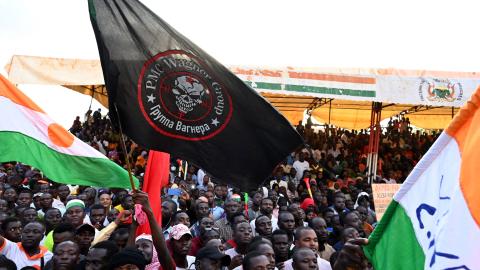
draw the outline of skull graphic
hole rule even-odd
[[[190,76],[186,75],[185,76],[181,76],[175,79],[174,84],[172,91],[175,96],[176,102],[175,102],[180,112],[186,114],[192,111],[197,105],[202,103],[202,98],[205,94],[205,90],[202,84],[196,79]]]

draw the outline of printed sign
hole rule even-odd
[[[372,189],[375,207],[375,211],[378,222],[382,217],[396,192],[400,189],[401,185],[402,184],[372,184]]]

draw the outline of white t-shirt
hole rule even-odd
[[[196,257],[187,255],[188,268],[184,268],[176,267],[176,270],[194,270],[195,268],[195,263]]]
[[[295,168],[296,172],[296,177],[297,181],[301,181],[303,179],[303,175],[304,171],[308,169],[309,167],[309,163],[305,160],[302,162],[301,162],[298,160],[293,163],[293,168]]]
[[[0,248],[0,253],[4,255],[9,259],[15,262],[18,270],[26,266],[36,266],[40,269],[42,258],[43,257],[44,266],[52,258],[53,254],[44,246],[40,246],[40,253],[30,256],[26,253],[20,243],[15,243],[8,240],[4,238],[4,244]]]
[[[317,269],[320,270],[332,270],[332,268],[329,262],[321,258],[317,255]],[[293,259],[290,259],[284,262],[284,270],[293,270],[293,265],[292,267]]]
[[[388,178],[384,178],[384,181],[388,184],[396,184],[397,183],[395,179],[391,178],[387,179]]]
[[[236,256],[240,254],[236,252],[235,248],[229,248],[231,249],[227,249],[225,252],[225,255],[231,256],[229,257],[232,259]]]

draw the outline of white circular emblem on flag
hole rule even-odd
[[[155,130],[164,135],[178,139],[191,140],[204,140],[214,137],[224,129],[230,120],[233,110],[231,98],[223,85],[215,78],[213,74],[201,60],[190,54],[179,50],[172,50],[157,54],[145,63],[140,74],[138,84],[138,101],[142,112],[146,120]]]

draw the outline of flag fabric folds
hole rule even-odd
[[[155,217],[159,226],[162,226],[161,201],[161,189],[166,186],[169,182],[170,170],[170,154],[151,150],[150,149],[148,157],[148,161],[145,172],[143,181],[142,190],[148,193],[149,200]],[[148,223],[141,226],[137,229],[137,236],[143,233],[152,234]]]
[[[3,118],[0,122],[0,162],[18,161],[38,168],[48,177],[54,181],[60,183],[89,186],[130,188],[128,173],[122,168],[99,152],[77,138],[51,119],[45,112],[4,77],[0,74],[0,114]]]
[[[478,269],[480,249],[480,183],[478,179],[478,167],[480,163],[480,123],[480,87],[472,96],[470,100],[460,111],[411,173],[395,196],[381,220],[370,237],[368,246],[364,248],[365,253],[372,262],[375,269],[381,270],[390,269],[400,270],[406,269]]]
[[[257,93],[218,62],[166,23],[138,1],[122,0],[89,0],[90,17],[97,41],[105,81],[109,96],[110,111],[114,112],[114,106],[118,107],[118,114],[126,134],[139,144],[150,149],[167,152],[200,166],[219,180],[242,189],[250,189],[257,188],[279,162],[302,143],[302,139],[285,118]],[[111,113],[111,118],[117,118],[116,114]],[[182,13],[180,9],[172,12]]]

